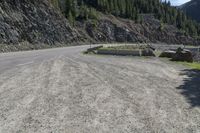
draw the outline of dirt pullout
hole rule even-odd
[[[92,56],[77,54],[64,56],[36,63],[17,67],[5,72],[1,73],[0,78],[0,132],[53,132],[110,132],[170,132],[180,132],[184,133],[189,132],[200,132],[200,110],[199,106],[193,107],[190,104],[177,88],[183,84],[187,75],[180,75],[181,69],[177,66],[165,63],[155,58],[151,59],[107,56]]]

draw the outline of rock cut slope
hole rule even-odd
[[[101,14],[98,21],[94,25],[93,21],[90,20],[82,22],[77,22],[76,28],[80,33],[84,31],[84,35],[86,34],[97,42],[128,42],[133,43],[137,42],[142,43],[158,43],[177,44],[194,45],[198,45],[200,44],[200,40],[195,39],[187,35],[186,35],[173,25],[162,24],[162,23],[151,14],[144,14],[142,15],[143,19],[143,23],[136,23],[135,21],[118,17],[112,16],[114,15],[109,15]]]
[[[80,36],[75,30],[71,28],[66,19],[57,11],[53,8],[47,0],[1,0],[0,3],[0,44],[4,43],[7,44],[17,44],[21,42],[26,41],[30,43],[37,44],[42,43],[46,44],[65,43],[77,41],[80,41]]]
[[[96,43],[102,43],[107,42],[111,43],[116,42],[131,42],[129,43],[148,42],[158,43],[162,42],[170,44],[187,44],[198,45],[200,44],[200,40],[195,39],[187,35],[186,35],[174,26],[170,25],[164,24],[155,18],[153,14],[142,14],[143,19],[143,23],[136,23],[134,20],[126,19],[99,11],[98,12],[98,20],[87,19],[89,20],[76,20],[73,26],[70,25],[69,22],[62,13],[62,9],[55,8],[51,3],[50,0],[0,0],[0,50],[1,52],[42,48],[59,46],[62,45],[72,45],[91,42]]]

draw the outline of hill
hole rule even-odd
[[[67,45],[73,45],[89,43],[120,42],[129,42],[133,43],[140,42],[146,42],[175,44],[198,45],[200,44],[200,40],[193,38],[199,34],[200,30],[198,25],[188,18],[180,11],[170,6],[170,3],[160,3],[159,0],[150,0],[146,1],[140,0],[129,0],[125,1],[117,0],[108,0],[107,3],[102,0],[46,0],[18,0],[17,2],[12,0],[2,0],[0,3],[0,50],[2,51],[34,49]]]
[[[7,51],[7,49],[15,50],[22,49],[33,49],[51,46],[61,44],[67,44],[75,42],[79,42],[82,38],[75,29],[73,29],[65,18],[59,11],[55,10],[53,6],[46,0],[20,0],[16,1],[10,0],[1,0],[0,3],[0,46],[1,51]]]
[[[186,12],[186,14],[192,18],[193,19],[199,22],[200,22],[200,14],[199,16],[200,10],[200,1],[198,0],[193,0],[181,6],[181,9]]]

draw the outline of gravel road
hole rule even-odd
[[[156,58],[143,58],[125,57],[107,56],[83,55],[81,52],[90,46],[79,46],[75,47],[61,48],[28,52],[23,52],[0,54],[0,133],[89,133],[156,133],[200,133],[200,92],[199,75],[198,71],[187,70],[183,67],[172,63],[168,63]]]

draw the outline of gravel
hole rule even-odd
[[[156,58],[122,57],[108,56],[86,55],[80,53],[88,47],[86,46],[81,47],[76,47],[37,51],[29,52],[12,53],[8,54],[0,55],[0,66],[3,66],[0,70],[0,132],[5,133],[36,133],[62,132],[77,133],[91,133],[102,132],[107,133],[136,132],[150,132],[148,133],[162,132],[173,133],[171,132],[190,133],[196,133],[200,132],[200,105],[193,106],[189,101],[190,97],[182,94],[183,90],[177,88],[184,87],[189,77],[184,71],[184,66],[166,62]]]

